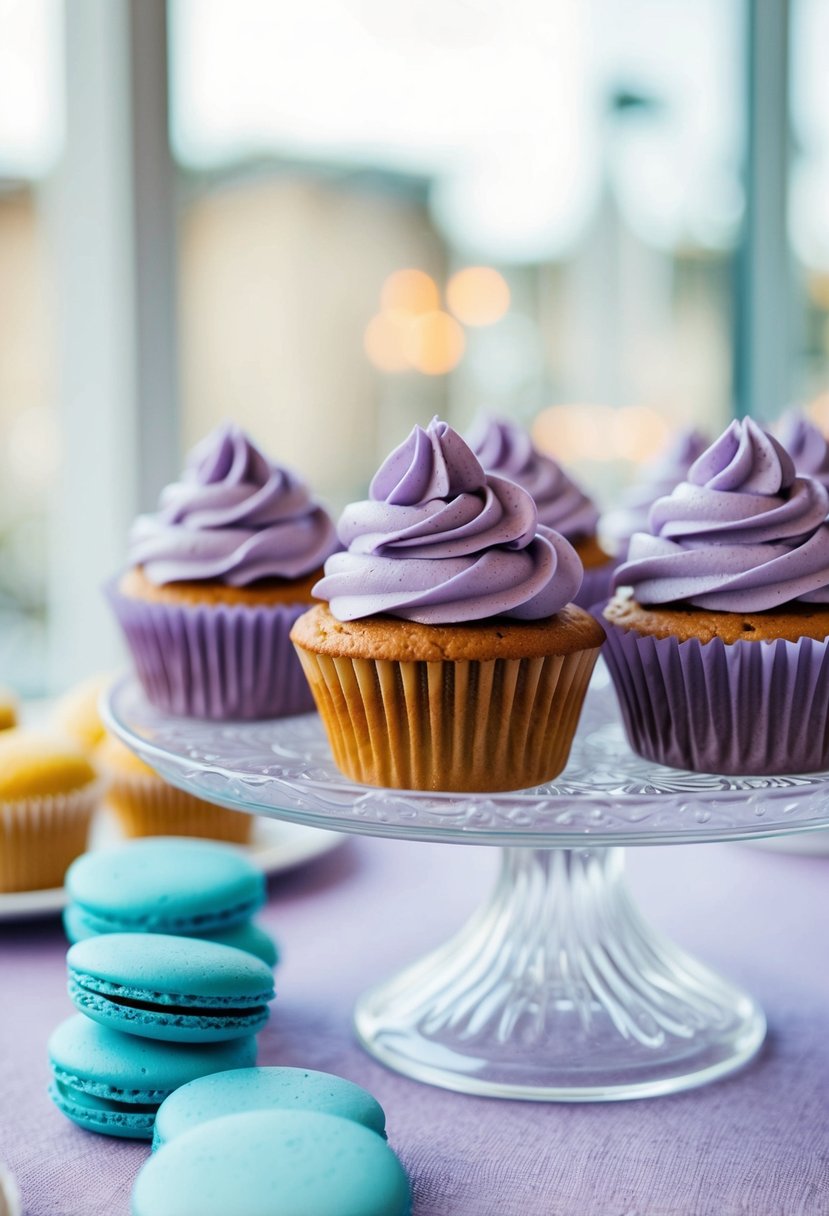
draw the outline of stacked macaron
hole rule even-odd
[[[72,944],[106,933],[151,933],[204,938],[220,944],[247,950],[272,967],[277,960],[277,950],[270,936],[251,919],[265,901],[265,878],[241,852],[220,843],[171,837],[142,839],[84,855],[71,866],[65,880],[70,901],[64,913],[64,926]]]
[[[132,1196],[132,1216],[189,1216],[194,1210],[205,1216],[240,1211],[250,1216],[291,1216],[299,1211],[342,1216],[409,1216],[411,1200],[406,1172],[386,1142],[384,1111],[364,1089],[338,1076],[303,1069],[270,1067],[241,1069],[213,1074],[184,1085],[162,1103],[156,1118],[153,1155],[138,1175]]]
[[[270,937],[250,920],[265,898],[263,878],[233,849],[200,840],[141,840],[79,859],[66,879],[71,899],[65,915],[66,932],[74,943],[67,955],[69,994],[80,1014],[59,1026],[48,1044],[53,1077],[50,1094],[62,1113],[80,1125],[112,1136],[151,1139],[155,1113],[162,1101],[179,1086],[206,1074],[255,1064],[256,1034],[267,1021],[269,1004],[274,995],[271,969],[277,954]]]

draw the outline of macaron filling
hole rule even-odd
[[[170,915],[142,913],[132,916],[123,909],[112,915],[99,908],[91,908],[79,900],[75,900],[90,930],[99,934],[126,931],[149,931],[174,935],[196,935],[200,932],[228,929],[241,923],[253,916],[261,905],[261,899],[251,898],[232,905],[200,913],[190,912],[185,915]]]
[[[236,994],[226,997],[214,996],[210,997],[135,989],[69,968],[69,996],[80,1010],[105,1014],[109,1013],[118,1018],[141,1020],[141,1013],[151,1013],[153,1023],[183,1027],[228,1027],[240,1023],[247,1027],[264,1023],[268,1015],[268,1003],[274,996],[273,988],[248,996]]]

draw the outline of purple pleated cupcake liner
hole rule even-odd
[[[136,672],[149,700],[163,711],[178,715],[220,720],[237,719],[263,719],[307,712],[315,709],[312,695],[288,635],[296,619],[311,606],[305,603],[253,607],[221,604],[197,605],[161,603],[124,596],[113,582],[105,589],[120,624],[135,664]]]
[[[600,566],[586,568],[581,586],[573,602],[578,606],[588,610],[600,600],[607,600],[611,591],[611,582],[618,562],[612,558]]]
[[[811,639],[737,642],[726,644],[718,638],[703,644],[698,639],[654,638],[611,623],[602,616],[603,603],[592,608],[608,634],[603,653],[613,679],[630,745],[642,756],[668,766],[718,774],[761,775],[814,772],[829,769],[829,643]]]

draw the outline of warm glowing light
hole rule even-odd
[[[364,349],[371,363],[381,371],[393,373],[409,370],[411,365],[407,352],[407,336],[414,319],[410,313],[395,309],[382,312],[376,315],[369,321],[364,334]]]
[[[616,456],[638,463],[648,461],[656,457],[669,441],[670,429],[664,417],[653,409],[643,406],[628,406],[614,411],[613,441]]]
[[[615,411],[609,406],[576,404],[550,406],[539,414],[532,428],[533,439],[540,450],[566,463],[582,460],[612,460],[617,454],[609,448],[608,436],[613,434]]]
[[[825,435],[829,435],[829,392],[825,392],[820,394],[811,401],[806,408],[807,413],[811,419],[821,430]]]
[[[401,269],[388,276],[381,289],[381,302],[383,310],[399,310],[413,314],[420,315],[437,310],[440,306],[440,294],[436,283],[427,273],[418,269]]]
[[[655,410],[644,406],[630,406],[615,409],[605,405],[576,404],[551,406],[540,413],[532,427],[533,437],[539,449],[566,463],[586,460],[599,461],[624,460],[642,462],[656,457],[669,438],[669,427],[664,417]]]
[[[510,289],[502,275],[492,267],[472,266],[457,272],[450,278],[446,290],[448,307],[460,321],[469,326],[486,326],[495,323],[504,316],[510,306]]]
[[[458,365],[465,348],[465,338],[462,329],[456,320],[444,312],[435,310],[414,319],[406,332],[405,349],[412,367],[427,375],[444,375]]]

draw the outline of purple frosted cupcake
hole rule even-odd
[[[372,481],[368,499],[346,507],[338,528],[345,549],[330,558],[315,593],[324,601],[299,618],[292,632],[339,767],[356,782],[407,789],[490,791],[524,788],[550,780],[564,768],[603,631],[593,618],[571,602],[581,583],[581,566],[573,547],[558,533],[541,525],[532,496],[512,481],[486,473],[466,443],[451,427],[435,418],[425,431],[419,427],[385,460]]]
[[[798,410],[790,410],[783,415],[775,427],[776,437],[792,458],[797,474],[814,477],[829,490],[829,444],[820,429]]]
[[[107,590],[134,659],[137,673],[150,701],[167,712],[211,719],[259,719],[309,711],[314,704],[288,636],[294,621],[313,601],[312,588],[337,543],[332,521],[295,474],[269,461],[239,427],[224,424],[205,438],[191,453],[181,480],[162,491],[159,512],[137,519],[130,538],[130,569]]]
[[[574,547],[584,569],[583,583],[574,601],[578,606],[588,608],[608,595],[615,562],[600,546],[597,536],[598,512],[592,501],[555,461],[537,450],[528,432],[519,425],[507,420],[482,417],[472,428],[467,437],[470,446],[487,472],[514,481],[529,493],[536,503],[539,523],[563,535]]]
[[[650,509],[656,500],[670,494],[685,478],[691,466],[709,445],[709,439],[696,429],[688,428],[677,433],[667,448],[654,462],[643,469],[640,478],[622,493],[618,507],[604,514],[600,520],[599,531],[603,541],[615,554],[618,561],[626,559],[631,537],[637,532],[647,532]]]
[[[602,613],[607,635],[605,651],[632,747],[647,758],[676,767],[726,774],[765,774],[818,771],[829,768],[829,493],[816,479],[796,475],[792,459],[779,442],[749,419],[733,423],[691,467],[686,481],[652,506],[649,532],[632,536],[628,560],[615,574],[616,593]]]

